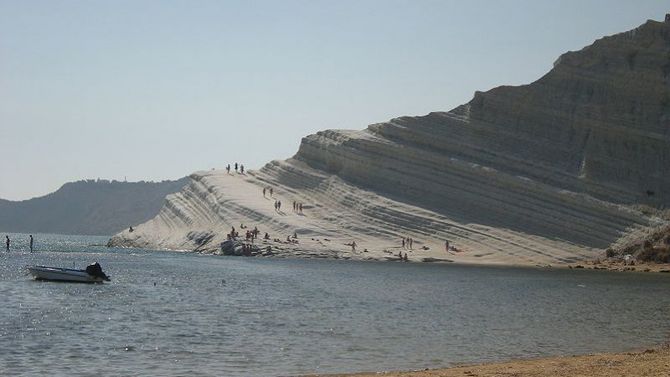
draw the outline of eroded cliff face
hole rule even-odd
[[[616,202],[661,205],[670,202],[670,124],[670,23],[649,21],[637,29],[602,39],[578,52],[569,52],[560,57],[551,71],[535,83],[519,88],[499,88],[486,93],[478,93],[468,106],[470,123],[492,131],[482,139],[484,148],[522,160],[517,164],[526,174],[535,177],[534,167],[524,162],[529,161],[559,176],[547,181],[553,185],[587,193]]]
[[[243,179],[256,187],[271,186],[286,197],[310,203],[308,219],[294,224],[286,218],[276,218],[241,199],[235,201],[221,190],[228,182],[209,173],[193,176],[201,196],[190,205],[174,206],[173,200],[187,200],[189,189],[171,198],[161,214],[170,213],[169,219],[157,218],[148,223],[156,229],[173,225],[178,217],[180,224],[199,223],[187,232],[207,228],[213,234],[238,220],[258,221],[276,231],[288,231],[298,225],[313,233],[334,236],[339,232],[355,239],[357,233],[379,242],[412,233],[434,248],[446,239],[454,240],[485,259],[506,255],[506,262],[561,262],[593,256],[631,230],[662,224],[663,220],[634,209],[637,204],[659,207],[670,205],[670,22],[649,21],[637,29],[601,39],[582,50],[561,55],[551,71],[532,84],[516,87],[501,87],[485,92],[477,92],[471,102],[448,112],[438,112],[419,117],[403,117],[372,125],[363,131],[329,130],[305,137],[294,159],[273,162]],[[196,248],[184,230],[172,243],[154,241],[143,244],[185,248]],[[117,238],[121,245],[131,239],[122,235]],[[132,239],[151,239],[139,232]]]
[[[611,231],[592,231],[601,220],[622,221],[591,199],[620,204],[641,203],[657,207],[670,205],[670,23],[649,21],[637,29],[599,40],[580,51],[563,54],[549,73],[534,83],[518,87],[501,87],[485,92],[477,92],[471,102],[446,113],[434,113],[421,117],[403,117],[370,126],[364,132],[326,131],[305,138],[295,158],[360,185],[382,191],[410,202],[463,220],[517,229],[547,236],[556,236],[600,248],[611,242],[620,226],[607,224]]]
[[[404,117],[368,127],[366,132],[352,138],[350,133],[327,131],[305,138],[296,158],[364,183],[367,179],[357,173],[374,174],[374,170],[347,169],[351,161],[359,162],[361,153],[381,153],[385,159],[403,160],[403,170],[408,174],[423,167],[425,158],[445,166],[450,158],[468,161],[514,175],[520,175],[556,187],[589,194],[599,198],[619,203],[642,203],[658,206],[670,204],[670,77],[670,22],[649,21],[637,29],[599,40],[580,51],[567,53],[560,57],[551,71],[533,84],[517,87],[501,87],[485,92],[477,92],[471,102],[447,113],[433,113],[423,117]],[[447,171],[448,167],[431,166],[436,172]]]

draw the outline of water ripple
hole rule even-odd
[[[480,362],[520,357],[622,350],[663,342],[670,331],[669,280],[668,276],[581,271],[540,271],[528,269],[311,260],[227,258],[138,250],[109,249],[87,245],[105,243],[100,238],[36,235],[44,248],[39,252],[0,253],[0,363],[6,375],[49,375],[88,376],[93,369],[103,375],[269,376],[373,370],[413,369],[445,366],[459,362]],[[97,285],[58,284],[34,281],[25,275],[24,265],[34,264],[81,267],[97,259],[112,277],[111,284]]]

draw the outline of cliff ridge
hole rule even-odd
[[[359,130],[324,130],[304,138],[294,158],[269,163],[261,169],[242,176],[219,171],[195,173],[185,190],[170,197],[158,216],[138,228],[139,232],[116,235],[109,244],[192,250],[216,250],[231,226],[241,223],[258,225],[262,232],[285,235],[300,230],[321,248],[315,239],[337,239],[338,246],[323,246],[323,256],[385,259],[397,254],[401,237],[417,238],[421,250],[412,250],[411,258],[424,261],[439,258],[472,262],[509,263],[567,263],[601,255],[605,249],[630,232],[663,225],[668,221],[640,208],[666,208],[670,200],[670,22],[650,21],[633,30],[600,39],[579,51],[564,53],[547,74],[529,85],[503,86],[484,92],[476,92],[471,101],[448,112],[436,112],[416,117],[400,117]],[[267,200],[306,203],[305,213],[281,212],[266,208]],[[284,252],[306,253],[309,246],[279,245],[273,240],[266,245]],[[273,187],[277,197],[259,199],[256,194],[264,187]],[[212,235],[204,245],[193,243],[193,233]],[[355,240],[368,254],[348,249],[347,241]],[[445,251],[445,239],[458,248]]]

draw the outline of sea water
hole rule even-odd
[[[119,375],[270,376],[362,371],[407,370],[450,366],[455,363],[496,361],[514,358],[626,350],[667,342],[670,328],[670,275],[620,272],[465,266],[441,264],[229,257],[105,247],[106,237],[35,235],[35,253],[28,252],[27,234],[12,234],[14,250],[0,253],[0,362],[1,375]],[[82,268],[97,260],[113,281],[99,285],[34,281],[24,267],[33,264]]]

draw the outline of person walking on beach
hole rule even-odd
[[[244,174],[244,167],[241,163],[240,168],[241,175],[242,174]]]
[[[33,237],[31,234],[29,237],[29,245],[30,251],[32,254],[33,250],[33,241],[34,243]]]
[[[355,241],[352,241],[351,245],[352,251],[353,252],[357,251],[356,250],[356,246],[357,246]]]
[[[449,242],[447,239],[445,242],[445,248],[448,253],[449,251]]]
[[[269,189],[270,193],[270,197],[274,196],[273,195],[273,189],[271,186]]]
[[[266,188],[262,188],[264,189],[262,190],[264,198],[266,197]]]
[[[237,161],[234,165],[234,168],[237,174],[238,171],[238,164]]]
[[[226,167],[227,174],[230,174],[230,165],[229,163]]]
[[[405,238],[402,238],[402,248],[405,248]]]
[[[9,252],[10,250],[10,240],[8,235],[6,235],[6,251]]]

